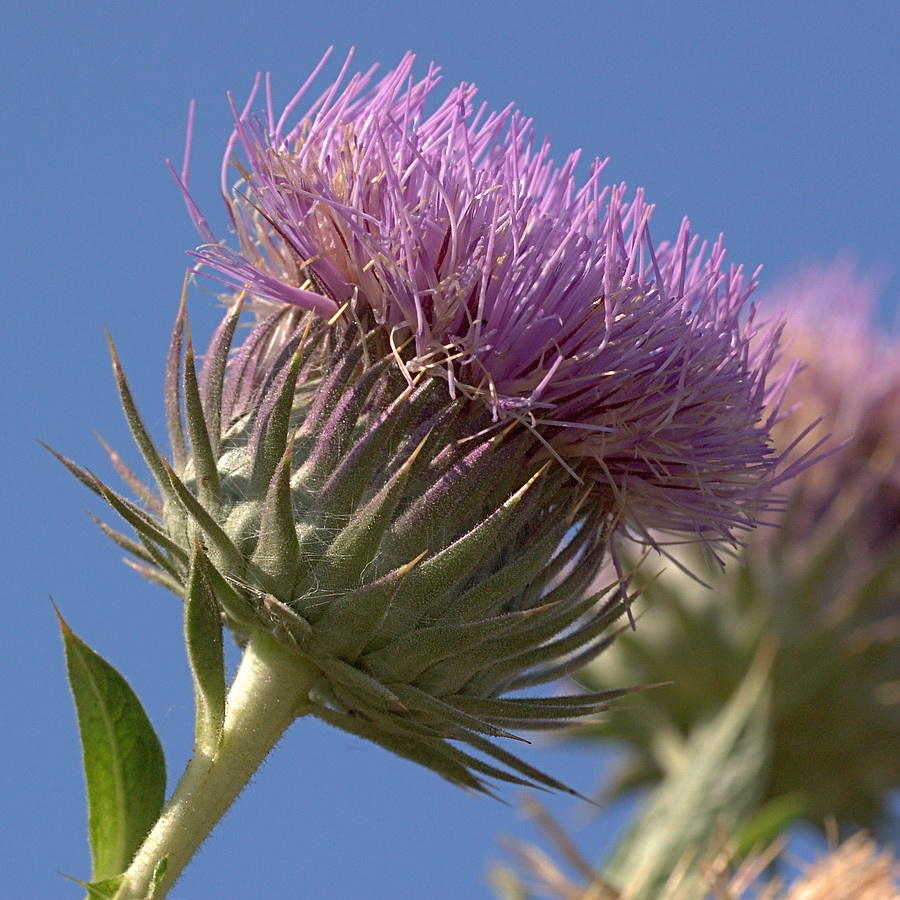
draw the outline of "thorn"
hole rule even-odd
[[[72,633],[71,629],[63,618],[59,609],[56,604],[52,595],[48,595],[55,614],[57,618],[61,630],[63,634]]]

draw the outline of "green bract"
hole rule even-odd
[[[66,464],[134,527],[138,541],[105,529],[137,559],[139,569],[204,610],[198,570],[224,621],[241,645],[264,632],[318,675],[308,695],[315,716],[432,768],[458,784],[485,790],[481,776],[562,788],[561,784],[518,759],[492,739],[514,737],[509,729],[550,728],[599,711],[624,690],[549,697],[508,696],[513,692],[550,682],[597,654],[609,641],[609,628],[629,607],[624,591],[592,590],[604,554],[613,501],[594,484],[581,485],[546,453],[544,442],[525,426],[497,426],[482,402],[450,398],[444,380],[430,376],[406,377],[403,347],[391,346],[389,330],[366,320],[351,306],[331,323],[288,307],[255,327],[231,361],[227,358],[241,309],[235,305],[216,334],[199,373],[179,315],[169,360],[167,401],[172,460],[165,460],[144,428],[114,353],[114,364],[127,419],[157,486],[151,492],[119,464],[119,469],[141,499],[140,505],[116,494],[85,470]],[[204,696],[202,665],[195,665],[199,696]],[[495,765],[471,754],[470,749],[494,758]]]

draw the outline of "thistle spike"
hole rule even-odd
[[[300,546],[297,535],[290,488],[290,472],[294,443],[291,439],[273,476],[263,504],[260,526],[260,536],[251,558],[253,563],[268,576],[274,595],[289,599],[295,578],[293,572],[297,570],[300,556]]]
[[[95,490],[125,521],[133,527],[140,537],[160,547],[168,552],[180,563],[187,564],[189,557],[185,550],[176,543],[166,532],[163,527],[143,510],[109,488],[88,470],[88,475],[93,479],[96,486]]]
[[[241,295],[231,306],[227,315],[216,330],[204,358],[199,377],[199,386],[207,429],[214,454],[218,454],[222,435],[223,411],[223,395],[228,358],[245,299]],[[177,460],[173,459],[175,470],[180,470]]]
[[[106,536],[128,553],[136,558],[152,565],[157,565],[157,559],[147,550],[143,544],[128,537],[122,534],[100,519],[89,512],[89,516]]]
[[[479,524],[465,535],[423,562],[411,572],[400,589],[373,643],[378,647],[391,642],[408,628],[410,621],[417,621],[439,597],[445,596],[456,585],[472,576],[483,563],[485,556],[502,541],[501,533],[515,534],[517,530],[516,509],[536,480],[530,478],[525,485],[505,501]]]
[[[182,419],[182,376],[181,371],[187,286],[189,282],[189,273],[186,272],[182,293],[168,352],[165,382],[165,407],[169,438],[172,450],[172,463],[179,471],[184,468],[188,455]]]
[[[393,514],[401,499],[405,483],[426,439],[423,439],[385,485],[362,509],[357,512],[324,554],[319,562],[306,578],[306,582],[317,583],[321,587],[340,593],[353,589],[358,581],[358,573],[365,570],[375,558],[382,538],[390,526]],[[296,588],[301,592],[305,588],[301,585]]]
[[[278,376],[268,388],[260,405],[254,429],[251,435],[249,449],[253,459],[251,482],[256,491],[266,490],[270,484],[277,468],[282,461],[290,430],[290,420],[298,374],[305,348],[299,336],[289,364],[278,369]]]
[[[184,406],[194,477],[198,486],[198,495],[201,502],[215,514],[221,502],[221,492],[216,456],[208,427],[198,384],[189,320],[185,315],[184,319],[185,337],[184,364]]]
[[[403,702],[405,707],[433,717],[437,721],[448,720],[464,731],[470,730],[484,734],[490,737],[508,739],[530,744],[527,739],[496,725],[464,712],[458,708],[439,699],[411,684],[397,683],[391,687]]]
[[[340,597],[314,611],[318,614],[312,620],[315,625],[315,646],[322,652],[355,663],[376,632],[406,575],[415,567],[428,552],[424,551],[417,558],[370,583]]]
[[[208,563],[200,542],[196,539],[185,597],[185,639],[194,683],[196,710],[196,726],[194,752],[214,757],[218,750],[223,736],[226,702],[226,686],[221,613],[207,575]]]
[[[216,566],[225,568],[233,578],[246,579],[250,567],[248,561],[223,529],[186,486],[171,467],[168,467],[168,474],[175,496],[189,516],[195,523],[212,547]]]
[[[107,340],[112,362],[115,379],[122,407],[132,435],[145,461],[157,484],[164,501],[169,502],[175,499],[166,471],[167,463],[152,439],[138,411],[112,338],[107,331]]]
[[[457,625],[422,626],[406,632],[393,641],[362,657],[359,664],[382,681],[415,683],[427,670],[451,659],[464,669],[467,675],[471,675],[473,660],[480,660],[479,648],[508,633],[513,643],[516,626],[540,616],[539,609],[504,613],[500,616]],[[460,657],[460,648],[465,648],[464,654]]]
[[[96,437],[108,455],[116,472],[123,481],[142,504],[147,508],[157,511],[161,508],[161,502],[159,496],[138,477],[130,467],[126,465],[118,453],[105,441],[101,435],[97,434]]]

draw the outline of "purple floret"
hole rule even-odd
[[[259,313],[287,303],[330,318],[351,305],[368,307],[399,347],[412,340],[415,353],[396,356],[410,382],[421,372],[446,380],[448,393],[486,404],[497,426],[518,422],[579,479],[619,501],[619,526],[644,536],[662,531],[711,542],[736,542],[735,528],[749,527],[773,503],[774,486],[792,473],[772,449],[769,431],[790,370],[772,386],[766,380],[776,354],[778,323],[759,326],[746,302],[756,282],[739,267],[725,267],[721,239],[710,247],[692,235],[686,219],[674,242],[653,246],[647,226],[653,209],[640,191],[626,200],[624,186],[601,185],[602,161],[595,160],[582,187],[576,183],[577,152],[557,167],[546,140],[536,146],[531,122],[511,107],[497,113],[475,103],[475,87],[461,83],[431,112],[426,111],[440,78],[434,65],[420,82],[411,77],[414,57],[407,54],[397,68],[376,82],[371,71],[346,78],[349,57],[340,76],[302,116],[293,116],[313,77],[277,117],[267,80],[267,107],[261,116],[235,110],[236,125],[223,168],[223,187],[240,248],[236,251],[217,241],[189,197],[192,216],[207,243],[194,253],[198,262],[236,290],[246,290]],[[234,188],[227,183],[228,164],[241,176]]]

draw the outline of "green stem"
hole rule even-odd
[[[258,632],[247,644],[236,676],[229,692],[222,739],[214,757],[200,752],[195,753],[161,816],[134,858],[114,900],[163,900],[187,864],[295,718],[304,714],[309,706],[308,693],[318,675],[315,670],[281,648],[267,635]],[[162,863],[166,867],[154,889],[155,874]]]

